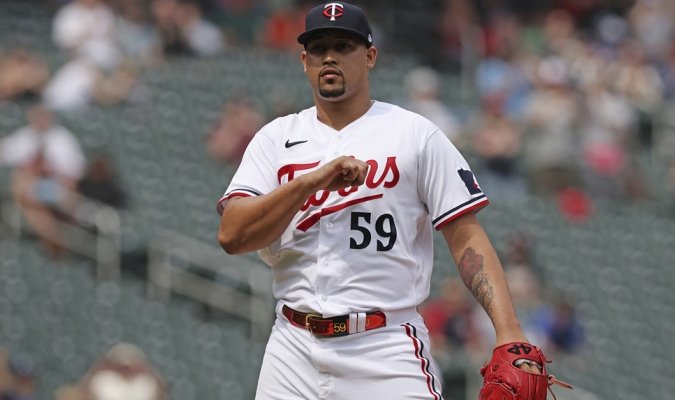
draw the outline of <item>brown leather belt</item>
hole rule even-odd
[[[354,321],[349,314],[337,316],[329,318],[324,318],[319,315],[299,312],[284,305],[282,308],[283,315],[290,321],[292,325],[308,330],[316,336],[323,337],[336,337],[349,335],[350,333],[356,333],[356,329],[350,329],[350,320]],[[386,316],[383,311],[379,310],[361,314],[365,314],[365,320],[364,331],[380,328],[386,326]]]

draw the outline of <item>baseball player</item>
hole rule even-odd
[[[376,64],[378,53],[366,15],[359,7],[336,1],[312,8],[306,17],[306,29],[297,39],[304,47],[300,59],[312,90],[315,106],[275,120],[263,127],[253,138],[238,169],[218,205],[221,221],[218,238],[225,251],[232,254],[256,251],[272,269],[277,318],[268,342],[259,377],[256,400],[306,399],[442,399],[440,376],[430,357],[428,332],[416,308],[429,294],[433,260],[432,229],[441,230],[464,282],[493,321],[498,346],[515,344],[531,350],[514,311],[502,268],[489,240],[474,214],[489,203],[466,162],[445,135],[427,119],[394,105],[370,99],[369,72]],[[539,374],[540,362],[521,360],[519,368]]]

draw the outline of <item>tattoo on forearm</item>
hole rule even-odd
[[[458,265],[460,274],[465,285],[471,291],[473,295],[485,310],[491,317],[492,310],[493,290],[489,283],[487,275],[483,270],[483,256],[476,253],[472,247],[468,247],[463,254]]]

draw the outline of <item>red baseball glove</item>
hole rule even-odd
[[[492,358],[480,371],[484,379],[484,383],[479,395],[479,400],[546,400],[551,384],[557,384],[567,388],[572,389],[571,385],[558,380],[552,375],[547,374],[545,364],[550,363],[539,348],[528,343],[520,342],[503,344],[494,349]],[[535,364],[541,369],[541,374],[524,371],[518,367],[523,364]],[[555,395],[551,392],[555,400]]]

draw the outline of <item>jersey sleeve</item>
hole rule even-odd
[[[418,190],[420,197],[428,208],[434,228],[438,230],[444,225],[464,214],[471,212],[476,212],[487,205],[489,201],[478,184],[468,164],[464,158],[447,137],[439,129],[429,136],[422,149],[419,157],[418,180]]]
[[[222,215],[224,204],[230,199],[238,196],[242,197],[263,195],[268,193],[275,189],[278,185],[276,178],[275,165],[272,139],[265,134],[264,130],[257,133],[253,138],[247,147],[241,162],[230,183],[217,205],[217,212]]]

